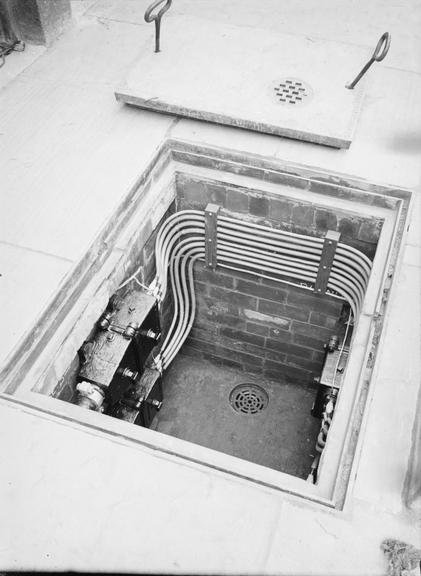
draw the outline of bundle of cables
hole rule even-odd
[[[219,216],[217,220],[217,266],[247,273],[313,291],[318,272],[325,239],[285,231],[225,216]],[[205,259],[205,210],[184,210],[174,214],[165,221],[158,232],[155,249],[156,263],[156,275],[152,283],[146,289],[156,297],[158,303],[162,303],[171,284],[174,301],[174,312],[171,324],[155,361],[157,367],[161,372],[168,368],[188,336],[194,322],[196,307],[193,274],[195,261]],[[330,273],[327,292],[332,296],[347,301],[350,305],[354,319],[358,318],[371,270],[371,261],[362,253],[346,244],[338,243]],[[132,279],[136,279],[136,272],[124,285]]]

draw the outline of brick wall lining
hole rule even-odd
[[[342,329],[340,322],[343,305],[342,301],[327,295],[319,296],[306,289],[222,268],[212,271],[199,262],[195,266],[195,288],[197,300],[197,315],[190,335],[182,349],[182,353],[201,357],[210,361],[274,379],[284,379],[310,385],[322,369],[325,344],[333,334]],[[199,179],[183,173],[176,173],[176,209],[204,209],[209,202],[221,205],[223,213],[265,225],[314,236],[323,237],[327,229],[336,229],[342,233],[341,241],[351,245],[373,258],[382,223],[381,218],[366,218],[339,211],[331,212],[321,207],[287,198],[209,180]],[[153,279],[155,267],[154,250],[157,228],[151,234],[143,247],[140,257],[142,264],[141,280],[147,284]],[[172,312],[172,300],[170,294],[162,306],[164,331],[168,327]],[[166,216],[174,211],[173,205]]]
[[[338,209],[330,209],[310,203],[255,190],[251,190],[231,184],[226,184],[212,180],[200,179],[184,173],[177,173],[176,178],[177,200],[177,209],[204,209],[208,203],[214,203],[220,205],[227,213],[236,215],[240,218],[251,220],[256,223],[293,232],[312,236],[323,237],[328,229],[341,232],[341,242],[350,245],[367,255],[370,259],[374,258],[383,222],[383,218],[371,217],[365,217]]]
[[[280,379],[309,384],[320,374],[324,356],[324,345],[330,337],[341,329],[340,321],[343,302],[330,296],[319,296],[305,289],[226,269],[209,270],[199,261],[195,266],[195,287],[197,302],[196,318],[190,335],[182,349],[182,353],[201,357],[220,365],[230,366],[249,373],[260,374],[272,379]]]
[[[327,295],[319,296],[306,289],[220,268],[214,272],[197,263],[195,270],[195,285],[197,300],[197,316],[191,333],[183,348],[182,353],[200,356],[213,362],[276,379],[286,379],[308,384],[321,372],[324,355],[324,345],[334,333],[341,329],[340,320],[344,302]],[[267,226],[323,238],[328,229],[341,232],[341,242],[352,246],[373,259],[383,222],[382,218],[364,217],[337,209],[333,210],[302,201],[212,180],[195,177],[180,172],[176,175],[177,209],[204,209],[208,203],[218,204],[224,213]]]

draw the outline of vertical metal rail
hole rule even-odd
[[[220,208],[218,205],[212,204],[208,204],[205,210],[205,263],[208,268],[215,270],[217,263],[217,235],[218,215]]]
[[[326,234],[324,241],[314,288],[314,292],[321,294],[325,294],[328,285],[333,262],[340,237],[340,233],[330,230]]]

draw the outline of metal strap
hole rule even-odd
[[[314,291],[319,294],[324,294],[327,288],[330,274],[336,250],[340,237],[340,233],[329,230],[326,234],[323,247],[316,280],[314,288]]]
[[[205,263],[208,268],[215,269],[217,264],[217,234],[218,214],[220,210],[220,206],[213,204],[208,204],[205,210]]]

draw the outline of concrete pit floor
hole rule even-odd
[[[310,412],[316,393],[314,388],[284,381],[265,380],[258,376],[245,373],[179,354],[163,378],[164,403],[153,424],[153,428],[159,432],[166,434],[302,478],[307,479],[315,454],[315,444],[321,421],[311,416]],[[265,389],[269,397],[269,403],[265,409],[255,414],[244,414],[235,411],[229,400],[231,390],[241,383],[254,383]]]

